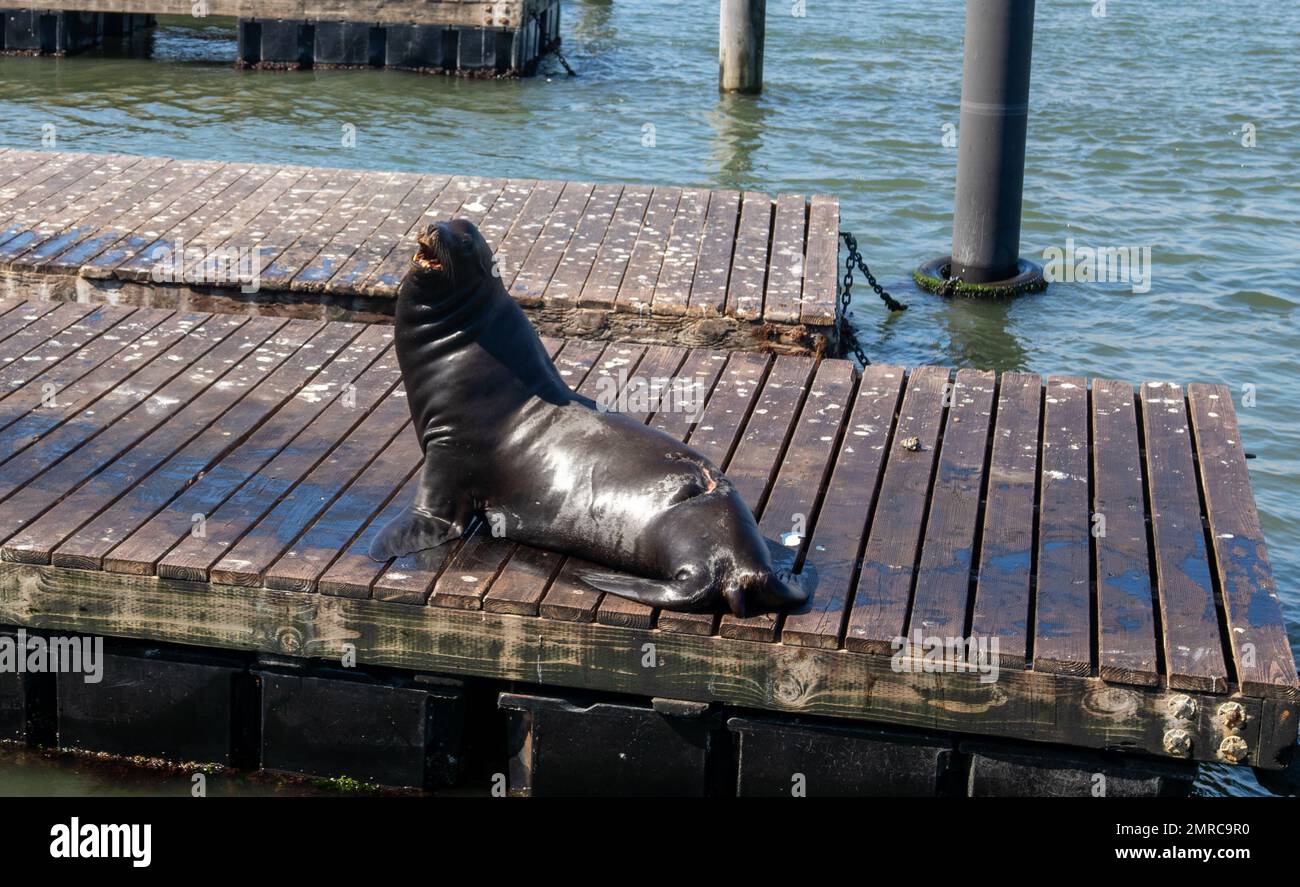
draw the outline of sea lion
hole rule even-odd
[[[623,573],[580,572],[590,587],[660,607],[689,611],[715,608],[721,599],[737,615],[802,603],[807,596],[775,573],[766,544],[748,508],[724,473],[694,449],[622,413],[605,411],[566,386],[531,325],[494,272],[492,251],[472,223],[460,219],[428,226],[399,288],[395,311],[395,343],[414,426],[425,456],[415,500],[379,532],[369,552],[379,562],[434,548],[462,536],[476,516],[514,541],[576,556]]]

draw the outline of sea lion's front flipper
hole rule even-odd
[[[622,574],[580,570],[578,574],[579,578],[594,589],[627,598],[651,606],[686,611],[705,609],[711,602],[711,582],[695,580],[695,576],[686,576],[673,580],[661,580]]]
[[[462,535],[463,527],[441,517],[422,513],[413,506],[408,506],[385,526],[370,544],[369,555],[373,560],[385,562],[393,558],[403,557],[440,546]]]
[[[376,561],[387,561],[393,558],[404,557],[435,548],[463,535],[471,511],[455,492],[447,471],[442,469],[447,463],[440,453],[430,450],[426,457],[419,484],[413,502],[385,525],[369,546],[369,556]]]

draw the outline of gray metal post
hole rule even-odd
[[[761,92],[766,0],[721,0],[720,19],[719,86],[722,92],[738,92],[755,94]]]
[[[1033,26],[1035,0],[968,0],[967,7],[951,276],[974,284],[1001,281],[1016,277],[1018,264]]]

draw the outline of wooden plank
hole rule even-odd
[[[1096,560],[1098,669],[1100,677],[1109,682],[1152,685],[1159,684],[1152,578],[1148,556],[1148,540],[1142,468],[1132,387],[1128,383],[1096,379],[1092,387],[1093,534]]]
[[[206,315],[175,315],[70,386],[42,402],[39,407],[5,429],[2,436],[7,456],[0,465],[0,501],[5,499],[108,428],[139,403],[150,398],[246,321],[247,317],[213,317]]]
[[[1040,419],[1043,391],[1039,375],[1007,372],[1001,378],[991,457],[971,633],[976,638],[998,639],[998,666],[1021,669],[1028,666],[1030,597],[1034,563],[1034,532],[1037,489]]]
[[[817,369],[789,443],[780,459],[780,466],[771,491],[760,511],[759,528],[767,542],[774,567],[778,570],[796,571],[803,561],[809,539],[832,466],[833,456],[849,411],[855,385],[855,375],[851,362],[824,361]],[[741,618],[729,613],[722,616],[719,629],[723,637],[773,643],[778,637],[783,613],[758,613]]]
[[[629,185],[624,187],[610,224],[579,296],[579,306],[587,308],[613,309],[647,209],[653,189],[642,186]]]
[[[615,305],[618,311],[647,312],[652,310],[653,295],[682,192],[678,187],[656,187],[653,191],[617,294]]]
[[[66,304],[49,301],[24,301],[15,299],[4,301],[0,315],[0,366],[10,363],[39,343],[40,339],[33,340],[21,334],[39,320]],[[64,315],[59,319],[63,325],[57,328],[57,332],[89,312],[90,308],[86,306],[80,309],[81,313],[74,316]],[[7,390],[0,386],[0,398]],[[76,312],[75,306],[71,311]]]
[[[370,525],[376,533],[384,525],[374,517],[391,502],[399,509],[410,501],[395,494],[405,491],[408,481],[413,482],[421,463],[418,441],[408,422],[380,454],[280,557],[265,573],[264,584],[269,587],[314,593],[320,578],[342,552],[347,551],[359,532]],[[246,584],[243,576],[234,576],[234,584]]]
[[[48,302],[32,304],[30,309],[25,306],[9,314],[24,325],[0,342],[0,401],[8,397],[112,326],[132,313],[133,309],[110,306],[98,306]],[[0,416],[15,416],[0,406]],[[48,390],[57,392],[57,387]]]
[[[47,562],[50,549],[47,538],[29,536],[13,545],[15,534],[28,527],[79,486],[204,395],[243,356],[259,347],[287,321],[281,318],[216,317],[185,338],[191,346],[205,339],[212,344],[187,366],[183,366],[184,354],[172,352],[167,358],[179,358],[164,370],[177,373],[148,394],[145,369],[130,380],[131,392],[120,398],[126,405],[119,407],[111,402],[119,398],[114,392],[94,404],[94,416],[106,418],[103,430],[9,496],[0,510],[0,541],[7,542],[0,555],[11,560],[25,548],[42,547],[39,562]]]
[[[531,179],[508,179],[504,187],[495,201],[478,226],[483,237],[495,253],[518,217],[537,182]]]
[[[63,199],[45,201],[31,212],[25,232],[15,234],[0,245],[0,266],[11,268],[18,257],[49,239],[65,231],[88,213],[109,202],[161,165],[163,161],[157,158],[145,158],[116,155],[106,159],[94,178],[86,178],[86,188],[79,193],[67,192]]]
[[[558,264],[545,289],[544,296],[547,301],[557,303],[569,302],[577,304],[612,220],[624,186],[603,184],[594,186],[590,199]]]
[[[1216,596],[1209,565],[1183,388],[1173,383],[1144,383],[1141,391],[1148,488],[1167,682],[1170,687],[1221,692],[1226,688],[1228,675],[1224,663]]]
[[[12,184],[0,198],[0,243],[25,229],[24,221],[40,211],[40,207],[53,200],[66,189],[88,178],[94,170],[87,162],[87,155],[77,154],[66,154],[57,157],[30,172]]]
[[[250,251],[260,244],[250,237],[242,243],[232,245],[231,241],[240,239],[245,229],[263,218],[263,213],[271,206],[286,203],[292,199],[293,190],[304,178],[308,170],[302,167],[289,166],[275,169],[273,174],[265,178],[241,199],[234,194],[222,198],[222,202],[230,201],[228,210],[211,221],[203,230],[189,234],[185,242],[185,250],[200,253],[202,258],[197,261],[185,261],[182,279],[203,284],[216,285],[231,278],[226,253],[242,249]]]
[[[206,191],[201,202],[192,200],[188,194],[180,206],[191,205],[189,213],[183,216],[178,215],[171,227],[162,231],[157,239],[123,262],[114,271],[114,276],[120,279],[147,281],[168,273],[172,267],[179,266],[182,278],[185,267],[184,255],[173,257],[178,248],[187,252],[201,245],[196,242],[204,230],[224,216],[273,177],[276,171],[274,167],[259,165],[231,167],[209,180],[210,190]],[[166,259],[160,262],[155,253],[166,248]]]
[[[807,208],[803,195],[783,194],[777,198],[763,314],[763,320],[788,323],[799,323],[803,294],[804,260]]]
[[[684,189],[673,221],[671,233],[663,255],[662,265],[653,291],[652,310],[654,314],[683,315],[687,313],[692,285],[700,252],[711,192],[701,189]]]
[[[59,337],[35,353],[25,355],[24,360],[34,369],[47,366],[40,374],[25,374],[24,379],[0,404],[0,465],[41,435],[71,417],[120,380],[125,371],[122,357],[140,353],[137,342],[144,343],[145,355],[157,341],[147,335],[169,317],[169,313],[146,310],[115,309],[104,312],[97,321],[89,315],[81,328],[87,335]]]
[[[767,281],[769,244],[772,228],[773,201],[765,195],[754,192],[745,192],[737,231],[727,296],[726,313],[740,319],[759,319],[763,317],[764,293]]]
[[[213,198],[247,169],[223,163],[183,162],[178,165],[178,175],[163,188],[154,193],[150,198],[120,217],[122,223],[109,225],[106,234],[118,233],[115,239],[97,235],[60,257],[59,264],[75,255],[81,257],[75,272],[84,277],[104,279],[111,277],[118,266],[162,242],[172,227]],[[99,246],[98,252],[91,253],[90,246]]]
[[[352,171],[338,171],[329,186],[317,192],[268,237],[269,254],[264,257],[260,276],[263,289],[283,289],[319,252],[321,247],[350,222],[353,216],[369,202],[374,185],[374,174]]]
[[[810,201],[803,300],[800,309],[800,322],[806,325],[827,326],[835,323],[837,288],[840,273],[839,252],[840,207],[838,197],[823,195],[813,195]]]
[[[543,228],[564,188],[565,182],[547,180],[537,182],[521,208],[509,231],[502,239],[496,251],[497,265],[502,283],[508,291],[530,250]]]
[[[168,160],[144,181],[112,201],[96,209],[85,217],[65,236],[56,237],[39,246],[24,258],[24,266],[38,272],[77,273],[84,264],[131,233],[140,224],[142,212],[157,211],[164,203],[151,203],[159,194],[171,189],[179,180],[213,174],[220,164]]]
[[[331,323],[285,357],[284,362],[226,412],[205,427],[176,453],[153,460],[140,453],[130,454],[144,459],[137,465],[133,459],[123,459],[103,472],[107,481],[112,481],[115,471],[125,478],[113,502],[54,549],[51,561],[56,566],[101,570],[105,556],[189,487],[218,468],[233,484],[242,471],[250,472],[285,444],[301,426],[294,423],[310,405],[319,401],[318,393],[303,388],[364,329],[360,325]],[[274,421],[281,408],[287,410],[288,421]],[[332,384],[332,372],[316,384]]]
[[[755,353],[737,352],[731,354],[699,421],[694,427],[687,441],[690,445],[726,471],[751,413],[758,401],[764,381],[772,361],[771,356]],[[684,613],[660,610],[656,618],[656,626],[664,631],[701,635],[712,635],[718,615],[713,613]]]
[[[364,201],[355,213],[350,214],[346,224],[328,238],[309,261],[288,282],[280,283],[278,278],[273,278],[269,285],[299,292],[323,292],[328,282],[347,262],[363,243],[414,188],[418,178],[410,175],[392,173],[379,176],[376,180],[367,183],[367,193]]]
[[[346,391],[362,372],[388,349],[391,339],[391,328],[368,327],[318,372],[296,396],[253,434],[152,517],[119,542],[103,559],[103,569],[112,572],[154,575],[157,564],[173,547],[203,525],[195,517],[210,515],[236,490],[260,471],[313,420]]]
[[[608,594],[602,595],[580,579],[580,571],[591,564],[587,561],[569,557],[541,602],[542,615],[560,612],[586,620],[599,618],[614,623],[648,626],[652,624],[654,609],[634,601]],[[658,400],[671,390],[671,381],[688,355],[684,348],[659,345],[648,348],[621,395],[626,398],[625,414],[646,423],[658,410]],[[663,404],[666,409],[672,409],[671,401]]]
[[[0,623],[91,635],[151,638],[155,641],[339,662],[349,652],[361,666],[385,667],[775,710],[798,714],[886,722],[932,730],[998,735],[1097,748],[1121,747],[1160,756],[1173,691],[1114,686],[1097,679],[1007,670],[992,684],[976,673],[938,675],[896,670],[888,657],[850,655],[840,651],[789,648],[600,625],[310,595],[3,563],[0,567]],[[1212,759],[1222,733],[1210,717],[1188,723],[1194,756]],[[1233,696],[1247,711],[1246,739],[1258,741],[1263,700]],[[1226,697],[1192,694],[1199,710],[1211,710]],[[645,644],[655,644],[658,668],[642,668]]]
[[[1049,376],[1046,383],[1042,440],[1033,662],[1034,668],[1063,674],[1088,675],[1092,666],[1090,567],[1090,538],[1087,380],[1081,377]]]
[[[21,187],[13,184],[31,172],[47,164],[61,155],[50,152],[7,150],[0,163],[0,200],[7,200],[18,193]]]
[[[946,646],[952,638],[964,640],[974,558],[973,554],[979,541],[979,520],[996,380],[994,373],[968,369],[958,370],[950,397],[945,429],[934,478],[928,517],[906,636],[914,655],[923,655],[928,639],[940,638]],[[919,634],[920,644],[913,643]]]
[[[394,349],[384,352],[345,389],[347,396],[338,396],[278,453],[206,516],[203,534],[191,533],[156,563],[157,575],[180,579],[207,580],[213,567],[279,504],[286,507],[275,516],[288,521],[287,533],[307,522],[292,513],[297,510],[307,511],[306,519],[336,494],[339,484],[351,479],[364,465],[371,437],[389,441],[410,414],[403,392],[394,392],[401,379]],[[334,469],[341,469],[345,477],[339,478]],[[329,480],[329,487],[322,485],[323,478]]]
[[[123,452],[9,541],[0,550],[0,559],[31,563],[51,563],[55,551],[82,527],[128,492],[134,485],[197,438],[247,394],[292,357],[320,330],[321,323],[291,320],[258,349],[249,351],[202,395],[186,405],[173,418],[150,433],[143,440]],[[61,564],[98,569],[98,563],[78,562],[70,550]],[[233,419],[240,417],[237,410],[228,415]]]
[[[844,629],[845,615],[864,539],[868,536],[906,370],[898,366],[872,365],[863,369],[858,391],[801,572],[801,580],[811,596],[807,604],[787,614],[781,632],[782,644],[838,650]]]
[[[946,399],[949,393],[949,368],[926,366],[914,370],[908,378],[876,508],[878,513],[889,516],[887,521],[874,520],[863,555],[863,562],[849,614],[845,645],[850,651],[890,654],[898,650],[895,642],[903,633],[906,621]]]
[[[1223,598],[1235,672],[1243,694],[1288,700],[1297,698],[1297,675],[1248,473],[1231,391],[1226,386],[1192,383],[1188,389],[1201,482],[1215,557],[1216,571]],[[1295,719],[1289,729],[1295,733]]]
[[[492,583],[483,598],[482,609],[492,612],[506,612],[536,615],[547,587],[564,560],[558,553],[510,544],[508,539],[494,539],[490,542],[499,549],[508,548]],[[595,396],[598,378],[624,368],[634,367],[642,348],[617,344],[605,345],[576,341],[566,345],[557,362],[561,375],[577,391],[586,396]]]
[[[740,213],[740,192],[732,190],[720,190],[711,193],[694,277],[691,283],[688,304],[689,312],[695,314],[719,315],[725,312],[728,284]]]
[[[571,239],[591,196],[594,186],[589,183],[568,182],[564,187],[559,198],[522,264],[509,289],[511,295],[523,305],[538,305]]]

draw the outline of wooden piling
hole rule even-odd
[[[756,94],[762,91],[762,65],[764,42],[766,0],[721,0],[720,23],[719,86],[721,91]]]

